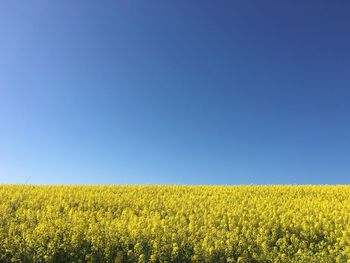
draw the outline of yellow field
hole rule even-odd
[[[350,186],[198,186],[12,186],[2,185],[0,189],[0,262],[350,262]]]

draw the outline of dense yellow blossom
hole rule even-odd
[[[350,262],[350,186],[38,186],[2,185],[0,189],[0,262]]]

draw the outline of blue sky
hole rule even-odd
[[[350,184],[350,32],[349,1],[85,1],[64,1],[3,1],[0,5],[0,183],[67,184],[325,184]]]

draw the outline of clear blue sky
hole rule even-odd
[[[121,184],[349,184],[350,177],[350,1],[96,1],[43,1],[2,1],[0,5],[0,183]]]

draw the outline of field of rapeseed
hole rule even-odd
[[[0,262],[350,262],[350,186],[105,186],[40,186],[2,185],[0,189]]]

